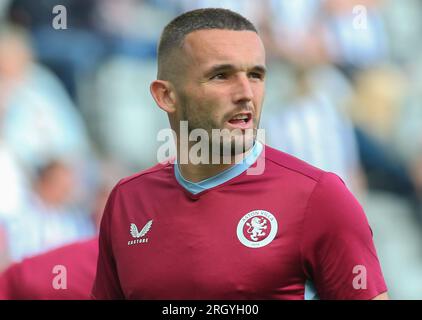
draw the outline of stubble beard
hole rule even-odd
[[[201,137],[195,142],[189,141],[190,145],[198,143],[207,143],[207,147],[209,151],[210,158],[214,156],[227,157],[233,158],[244,154],[252,148],[257,134],[257,123],[254,123],[253,129],[242,130],[238,129],[231,130],[226,128],[221,128],[212,118],[212,114],[204,114],[204,110],[212,110],[212,108],[198,109],[197,105],[195,105],[187,98],[185,94],[180,94],[180,104],[182,112],[182,116],[181,121],[187,121],[187,126],[189,137],[193,131],[199,129],[206,130],[208,137],[208,141],[201,141]]]

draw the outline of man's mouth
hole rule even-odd
[[[234,127],[244,129],[251,127],[252,123],[252,113],[248,112],[244,113],[240,113],[235,115],[230,119],[228,121],[229,124]]]

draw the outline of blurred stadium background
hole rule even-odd
[[[118,179],[153,165],[156,161],[157,132],[168,127],[166,115],[157,108],[149,93],[149,85],[156,73],[155,50],[160,33],[165,24],[181,12],[200,7],[225,7],[243,14],[257,25],[267,48],[268,66],[267,91],[261,126],[266,129],[266,143],[340,175],[363,205],[373,230],[375,242],[392,299],[422,299],[422,0],[225,0],[0,0],[0,271],[15,261],[95,234],[107,194]],[[67,29],[53,29],[54,6],[61,4],[67,9]]]

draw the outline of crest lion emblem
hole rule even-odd
[[[272,242],[277,234],[278,228],[278,223],[276,217],[271,213],[267,211],[263,210],[254,210],[244,215],[240,220],[237,227],[237,236],[240,242],[247,247],[252,248],[259,248],[267,245]]]
[[[255,241],[259,241],[257,237],[265,236],[267,234],[266,233],[262,231],[267,229],[267,221],[265,218],[253,217],[250,224],[248,221],[246,224],[249,227],[247,231],[248,234],[251,234],[250,238]]]

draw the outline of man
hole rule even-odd
[[[0,300],[89,300],[95,275],[98,255],[98,236],[86,239],[82,240],[65,245],[47,252],[26,258],[9,266],[4,272],[0,273]],[[110,172],[116,169],[111,166],[107,166],[107,176],[103,176],[98,187],[95,191],[95,195],[91,210],[91,217],[97,229],[103,212],[107,197],[110,192],[110,182],[115,181]]]
[[[57,159],[48,162],[38,170],[33,182],[33,189],[22,201],[22,211],[5,220],[5,225],[8,241],[8,250],[12,261],[18,261],[26,257],[32,256],[84,238],[93,236],[96,232],[95,227],[85,209],[76,207],[73,195],[77,185],[74,174],[74,169],[63,160]]]
[[[256,139],[264,93],[265,65],[265,50],[254,26],[242,16],[224,9],[199,9],[181,15],[168,24],[162,34],[158,50],[158,79],[151,84],[151,92],[158,106],[168,113],[170,124],[175,133],[178,152],[176,161],[164,163],[120,181],[110,195],[101,224],[98,266],[92,294],[97,299],[303,299],[310,294],[304,289],[311,281],[321,299],[361,299],[386,298],[386,287],[372,240],[372,234],[362,209],[337,176],[324,172],[288,155],[265,146]],[[217,145],[208,155],[208,159],[219,154],[217,163],[199,162],[190,155],[197,144],[182,137],[186,120],[189,133],[202,128],[210,136],[213,130],[220,129],[222,134],[209,140],[209,147]],[[231,163],[222,160],[229,150]],[[251,170],[263,165],[264,170]]]

